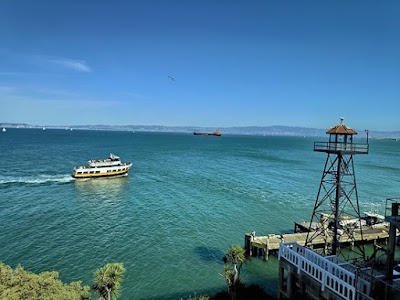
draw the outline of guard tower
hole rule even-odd
[[[314,142],[314,151],[327,153],[327,157],[311,219],[305,245],[310,246],[317,244],[324,244],[323,255],[340,255],[345,256],[341,251],[341,244],[347,244],[354,246],[355,235],[361,235],[362,241],[362,218],[360,213],[355,174],[354,170],[353,155],[358,154],[368,154],[368,134],[366,144],[360,144],[353,143],[353,137],[357,132],[343,124],[343,118],[340,118],[340,124],[328,129],[326,133],[329,134],[329,142]],[[365,255],[363,246],[361,245],[354,249],[360,255],[350,255],[354,258],[361,258],[365,261]]]

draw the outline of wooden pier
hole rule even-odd
[[[296,243],[304,247],[306,241],[308,232],[304,231],[310,227],[308,222],[302,222],[300,223],[295,223],[295,231],[294,233],[280,234],[270,234],[262,236],[257,236],[254,232],[245,234],[245,248],[247,253],[251,256],[261,256],[267,261],[269,254],[277,252],[281,243]],[[387,224],[384,223],[380,224],[375,224],[371,226],[363,226],[362,231],[362,238],[361,235],[361,229],[355,229],[353,233],[353,239],[349,239],[348,236],[342,236],[339,240],[340,244],[354,246],[355,244],[364,243],[364,244],[371,243],[375,244],[379,241],[385,241],[386,243],[389,236],[389,228]],[[320,235],[313,239],[309,246],[316,248],[324,247],[326,242],[324,236]],[[332,231],[328,229],[327,231],[329,238],[333,235]],[[296,232],[298,230],[303,232]]]

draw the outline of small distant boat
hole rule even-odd
[[[209,136],[221,136],[221,135],[220,131],[216,130],[212,133],[204,132],[195,132],[192,134],[196,135]]]
[[[77,179],[84,178],[95,178],[104,177],[123,176],[127,175],[129,170],[132,166],[132,163],[128,162],[125,163],[121,162],[120,158],[113,154],[111,152],[109,158],[100,160],[89,160],[87,166],[75,166],[72,173],[72,177]]]
[[[2,132],[6,132],[6,128],[4,128],[3,127]]]
[[[44,126],[42,129],[43,131],[47,129],[45,128]]]

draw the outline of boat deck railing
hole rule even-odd
[[[121,163],[116,165],[107,165],[91,166],[76,166],[75,165],[74,170],[83,169],[88,169],[99,168],[116,167],[121,167],[131,165],[130,161],[125,163]]]

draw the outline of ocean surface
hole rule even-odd
[[[221,275],[223,268],[221,258],[229,245],[243,245],[245,232],[256,231],[257,235],[293,231],[294,221],[310,220],[326,157],[324,153],[313,152],[313,141],[327,141],[327,137],[304,138],[300,137],[242,136],[207,137],[188,134],[63,130],[9,129],[0,133],[0,261],[14,267],[19,263],[32,272],[58,271],[63,282],[80,280],[86,285],[92,285],[94,271],[108,262],[122,262],[126,268],[120,299],[184,299],[193,294],[212,293],[225,289],[225,282]],[[374,210],[384,215],[385,198],[399,197],[400,165],[400,142],[388,140],[370,140],[370,155],[356,155],[354,159],[360,205],[363,211]],[[75,181],[70,175],[74,166],[86,164],[87,160],[106,158],[111,152],[134,164],[128,176],[121,178]],[[253,257],[242,269],[244,282],[260,284],[268,293],[275,294],[277,289],[277,258],[272,256],[268,262]]]

